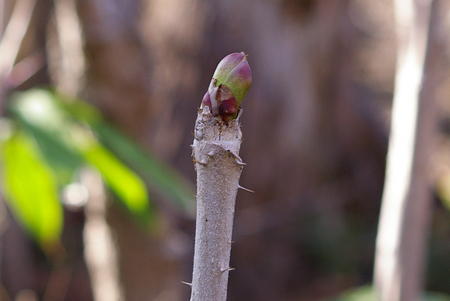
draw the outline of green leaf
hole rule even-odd
[[[124,203],[131,212],[142,217],[148,216],[149,212],[149,205],[147,193],[144,183],[137,175],[124,165],[109,151],[101,145],[94,142],[89,145],[89,146],[81,148],[81,152],[89,163],[96,167],[101,174],[104,180],[110,188]]]
[[[26,129],[33,135],[43,155],[48,163],[52,168],[57,177],[57,179],[60,185],[69,185],[73,180],[73,174],[84,162],[79,153],[64,140],[57,135],[52,135],[52,133],[24,121]]]
[[[27,131],[32,134],[47,162],[52,168],[57,176],[57,179],[60,185],[68,185],[73,179],[73,174],[76,169],[83,164],[83,159],[71,143],[70,139],[71,119],[60,109],[56,105],[52,95],[49,91],[37,89],[33,89],[28,91],[14,94],[13,101],[9,107],[15,115],[22,123]]]
[[[97,135],[98,139],[123,161],[145,179],[148,184],[156,191],[164,196],[176,206],[192,217],[195,215],[195,202],[194,198],[195,190],[192,184],[183,177],[175,170],[168,165],[157,159],[150,153],[141,149],[138,145],[105,122],[100,113],[97,109],[85,102],[79,100],[75,101],[60,101],[58,103],[62,110],[76,120],[87,123],[90,127]]]
[[[375,297],[375,293],[372,285],[365,285],[358,287],[352,288],[339,296],[335,298],[330,299],[330,301],[375,301],[380,299]],[[420,300],[425,301],[450,301],[450,297],[449,295],[436,292],[424,292]]]
[[[330,301],[376,301],[376,299],[373,294],[373,290],[372,285],[363,285],[363,286],[352,288],[336,298],[330,299]]]
[[[66,114],[56,105],[56,101],[54,97],[54,94],[47,90],[41,89],[33,89],[25,92],[19,92],[12,95],[12,100],[9,104],[8,108],[25,120],[29,123],[58,135],[62,135],[65,130],[70,126],[71,122],[70,117]]]
[[[96,132],[101,142],[115,153],[119,157],[141,175],[148,182],[151,187],[159,192],[173,202],[176,206],[192,217],[195,213],[195,201],[194,197],[195,191],[193,185],[184,178],[177,172],[168,165],[157,159],[149,153],[143,150],[130,140],[105,122],[91,125]]]
[[[136,144],[103,121],[102,115],[97,109],[85,102],[78,100],[67,101],[60,96],[49,91],[36,89],[16,94],[10,108],[23,122],[39,143],[43,153],[51,166],[58,172],[58,178],[65,179],[80,162],[79,156],[90,143],[100,144],[91,134],[88,130],[93,130],[101,142],[113,152],[107,156],[112,157],[113,153],[145,179],[148,184],[154,189],[187,213],[192,216],[195,208],[194,195],[195,191],[193,185],[186,180],[173,169],[137,146]],[[136,212],[138,207],[129,195],[132,192],[126,192],[124,188],[119,188],[123,181],[117,179],[107,169],[103,163],[101,172],[108,185],[126,205],[137,206],[134,210],[129,210]],[[95,164],[94,160],[104,158],[102,155],[89,155],[83,154],[85,160],[90,156],[89,162],[98,168],[102,163]],[[127,174],[133,174],[135,178],[139,177],[129,170]],[[121,199],[127,196],[127,200]],[[118,159],[113,160],[120,163]]]
[[[90,124],[94,124],[103,120],[102,113],[98,109],[86,102],[80,99],[68,99],[63,96],[59,94],[55,94],[54,96],[59,109],[69,115],[76,120]]]
[[[61,234],[63,223],[63,212],[61,203],[59,202],[56,182],[51,170],[43,159],[33,139],[23,132],[19,132],[9,138],[2,143],[3,177],[4,188],[6,200],[12,212],[21,225],[44,247],[57,242]]]
[[[82,125],[85,121],[96,122],[102,117],[95,109],[88,105],[80,102],[70,104],[66,104],[54,94],[46,90],[37,89],[15,94],[11,109],[19,118],[36,139],[48,162],[58,174],[58,178],[63,179],[62,184],[67,184],[75,170],[86,162],[97,168],[102,175],[106,183],[132,213],[140,217],[149,217],[149,208],[147,192],[142,180],[123,164],[110,152],[100,145],[87,127]]]

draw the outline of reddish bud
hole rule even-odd
[[[238,53],[233,53],[228,55],[221,60],[216,68],[215,73],[214,71],[213,78],[217,79],[218,84],[223,84],[228,75],[245,57],[246,55],[242,52]]]
[[[211,102],[210,96],[208,92],[206,92],[202,100],[202,107],[208,106],[211,110],[211,107],[212,109]]]
[[[223,121],[227,122],[237,117],[239,106],[237,99],[233,96],[233,97],[222,101],[221,105],[219,107],[219,116],[221,116]]]
[[[233,69],[231,71],[226,78],[222,84],[227,86],[233,93],[239,102],[240,103],[250,87],[252,82],[252,75],[250,67],[247,61],[247,56],[244,56],[243,60]]]
[[[226,122],[232,119],[236,118],[239,108],[241,102],[251,85],[252,79],[252,74],[245,53],[241,52],[242,53],[233,53],[227,56],[218,64],[207,92],[203,98],[201,107],[208,106],[213,116],[222,118],[222,120]]]

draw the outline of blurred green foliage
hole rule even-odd
[[[376,301],[380,299],[374,296],[373,287],[370,285],[366,285],[351,289],[340,296],[330,300],[331,301]],[[420,300],[427,301],[450,301],[450,296],[445,294],[432,292],[425,292]]]
[[[46,245],[52,242],[61,234],[62,226],[62,209],[58,198],[58,194],[55,176],[40,154],[36,144],[24,131],[17,131],[2,143],[2,150],[4,189],[6,199],[9,206],[19,221],[42,245]]]
[[[50,90],[35,89],[13,94],[8,103],[9,117],[9,132],[2,136],[3,184],[7,203],[15,217],[28,232],[43,246],[58,242],[63,226],[63,211],[58,192],[65,186],[77,180],[78,171],[85,166],[95,168],[101,175],[105,183],[124,205],[137,221],[143,222],[147,225],[151,222],[153,211],[150,205],[145,182],[151,185],[152,189],[162,195],[176,207],[188,215],[192,215],[194,206],[194,189],[192,185],[169,166],[142,149],[131,140],[107,123],[98,110],[79,99],[67,99]]]

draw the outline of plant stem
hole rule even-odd
[[[225,301],[227,294],[228,274],[231,269],[229,265],[232,240],[231,241],[236,196],[239,185],[239,180],[244,164],[239,156],[239,152],[242,139],[239,122],[239,118],[232,120],[227,124],[212,116],[207,106],[198,115],[195,128],[195,138],[192,146],[193,150],[193,157],[197,174],[197,212],[195,246],[191,301],[203,301],[208,300]]]

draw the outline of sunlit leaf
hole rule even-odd
[[[47,246],[57,241],[61,234],[63,222],[63,214],[62,207],[58,199],[57,185],[51,170],[43,159],[33,139],[22,132],[14,135],[2,143],[3,179],[6,200],[12,212],[17,219],[32,236],[38,240],[43,246]]]
[[[82,157],[62,139],[56,135],[51,135],[51,133],[31,124],[26,124],[29,131],[34,137],[42,153],[49,164],[57,175],[58,182],[62,185],[70,184],[73,180],[73,174],[83,163]]]
[[[56,94],[55,98],[60,109],[74,118],[75,120],[85,122],[89,124],[94,124],[103,120],[102,114],[98,109],[86,102],[80,99],[66,99],[63,95]]]
[[[14,101],[10,107],[15,114],[24,125],[27,130],[33,135],[39,147],[47,162],[56,174],[58,182],[62,185],[68,185],[73,179],[73,173],[83,162],[81,157],[70,143],[69,137],[70,127],[70,118],[63,113],[55,104],[51,93],[45,90],[37,89],[15,94]]]
[[[70,123],[70,117],[61,110],[56,104],[54,96],[50,91],[42,89],[34,89],[23,92],[15,93],[12,98],[13,100],[8,107],[14,112],[19,113],[23,119],[27,120],[27,122],[41,128],[54,133],[55,134],[63,134],[59,131],[66,129]]]
[[[193,196],[195,192],[193,185],[186,180],[168,165],[155,158],[107,124],[103,119],[99,111],[85,102],[78,100],[67,101],[58,95],[46,90],[31,90],[24,93],[17,94],[11,108],[14,113],[21,119],[28,129],[35,137],[49,163],[58,173],[60,179],[67,179],[74,169],[80,162],[78,155],[81,149],[85,151],[86,141],[82,140],[90,135],[82,134],[81,137],[76,132],[83,128],[85,132],[89,132],[89,127],[104,145],[110,149],[109,158],[113,158],[113,153],[145,179],[150,186],[187,213],[193,215],[195,204]],[[138,176],[129,170],[125,173],[120,173],[115,176],[108,171],[108,166],[97,160],[105,160],[101,153],[97,151],[87,156],[84,152],[83,157],[99,169],[103,167],[100,171],[108,185],[127,206],[136,206],[130,211],[138,212],[137,198],[133,196],[136,192],[128,191],[120,186],[124,181],[118,180],[120,175],[131,174],[142,183]],[[119,162],[125,171],[126,167],[118,159],[114,158],[115,162]],[[92,141],[102,149],[106,151],[97,141]],[[91,135],[90,140],[96,140]]]
[[[69,176],[78,167],[86,161],[97,168],[110,188],[126,206],[131,212],[141,217],[149,214],[149,206],[147,193],[144,183],[136,174],[123,164],[110,152],[99,143],[86,126],[86,122],[97,122],[101,117],[98,111],[86,104],[79,101],[72,103],[65,103],[54,94],[46,90],[30,90],[26,92],[16,94],[11,109],[25,125],[28,130],[33,134],[47,159],[54,169],[59,172],[59,176]]]
[[[139,215],[144,215],[149,213],[149,205],[147,193],[144,183],[137,175],[124,165],[109,151],[98,143],[93,143],[87,147],[83,147],[81,150],[87,161],[97,168],[107,184],[111,189],[125,204],[130,211]]]
[[[151,187],[165,196],[177,206],[188,214],[193,216],[195,209],[195,204],[194,197],[195,191],[193,185],[190,183],[169,166],[158,160],[140,148],[129,139],[113,128],[105,123],[100,123],[92,126],[100,140],[119,157],[143,177],[144,177]]]
[[[157,159],[150,153],[144,150],[131,140],[115,129],[103,120],[98,110],[86,103],[81,101],[76,101],[72,102],[64,102],[63,107],[68,114],[72,114],[77,119],[87,122],[92,129],[97,135],[100,141],[145,179],[148,184],[155,190],[166,197],[166,198],[188,214],[192,216],[195,210],[195,202],[194,198],[195,190],[192,184],[183,177],[175,170],[168,165]]]

